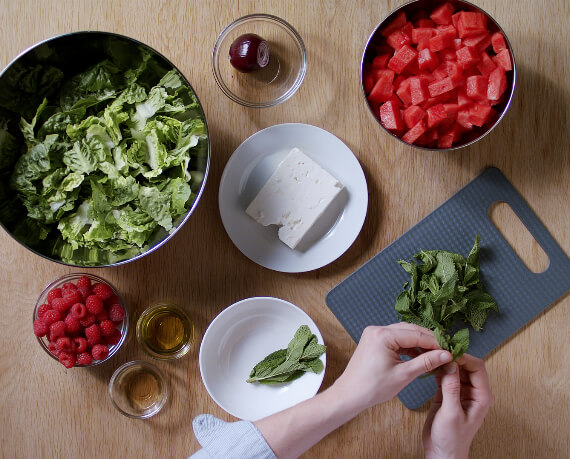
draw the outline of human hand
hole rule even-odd
[[[407,323],[399,323],[386,326],[369,326],[363,332],[359,343],[344,372],[333,385],[334,389],[353,406],[355,410],[359,411],[388,400],[396,395],[407,385],[417,377],[451,361],[453,356],[447,351],[441,350],[432,332],[419,326]],[[408,355],[413,358],[408,361],[401,360],[401,355]]]
[[[465,354],[453,363],[447,364],[436,376],[438,388],[423,429],[423,441],[426,458],[468,458],[471,443],[476,433],[482,424],[485,416],[493,402],[493,397],[491,393],[487,374],[483,360]]]

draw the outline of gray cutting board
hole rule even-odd
[[[357,343],[364,328],[369,325],[386,325],[400,321],[394,309],[395,300],[409,276],[397,263],[398,259],[408,260],[421,249],[439,249],[453,251],[467,256],[473,245],[476,233],[480,235],[480,271],[484,289],[496,299],[500,313],[491,312],[483,330],[479,333],[470,329],[469,353],[478,357],[484,357],[555,301],[565,295],[570,290],[570,260],[516,190],[497,168],[489,168],[443,204],[335,287],[327,294],[326,304]],[[501,201],[508,203],[549,257],[549,266],[545,272],[537,274],[529,271],[489,218],[488,213],[492,204]],[[416,379],[399,394],[400,399],[408,409],[418,409],[433,396],[436,386],[433,377]]]

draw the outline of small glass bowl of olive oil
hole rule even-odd
[[[147,354],[154,358],[162,360],[168,360],[177,359],[187,354],[193,344],[194,336],[194,327],[192,322],[184,310],[178,306],[173,304],[158,303],[147,308],[140,316],[137,322],[136,333],[137,339],[140,345]]]
[[[140,419],[146,419],[158,413],[164,405],[168,397],[168,389],[164,378],[161,372],[155,366],[148,362],[142,361],[132,361],[126,363],[117,369],[112,376],[109,385],[109,392],[113,405],[123,414],[128,417]]]

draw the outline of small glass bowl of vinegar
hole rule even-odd
[[[194,339],[194,326],[190,318],[182,308],[175,304],[157,303],[146,309],[140,316],[137,322],[136,331],[136,335],[138,343],[147,354],[155,359],[164,360],[171,360],[180,358],[187,354],[192,346]]]

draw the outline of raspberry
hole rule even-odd
[[[106,320],[109,320],[109,315],[107,310],[105,309],[103,309],[100,313],[96,314],[96,322],[99,323],[100,323]]]
[[[87,315],[87,310],[84,304],[80,303],[76,303],[71,307],[71,311],[70,313],[74,315],[77,319],[84,319]]]
[[[67,369],[71,368],[75,365],[76,361],[76,357],[73,353],[61,351],[59,355],[59,362],[63,364]]]
[[[65,317],[64,321],[66,328],[66,333],[70,335],[75,335],[80,333],[83,329],[78,318],[74,315],[71,313]]]
[[[102,283],[98,283],[92,286],[92,288],[93,292],[103,300],[109,299],[113,294],[113,292],[110,286],[106,284]]]
[[[45,313],[46,312],[51,309],[51,306],[48,304],[43,304],[38,307],[38,318],[42,318]]]
[[[56,348],[56,344],[54,342],[50,342],[48,345],[48,350],[49,348],[50,353],[57,357],[59,357],[59,355],[61,351]]]
[[[94,359],[97,360],[103,360],[108,357],[109,353],[109,351],[108,347],[102,344],[95,344],[92,349],[91,353]]]
[[[60,320],[51,324],[49,328],[50,335],[49,340],[53,341],[57,340],[57,338],[65,336],[66,329],[65,324],[64,322]]]
[[[37,337],[42,337],[46,335],[49,329],[48,325],[40,318],[39,318],[34,321],[33,325],[33,329],[34,333]]]
[[[78,289],[83,288],[81,287],[90,289],[91,287],[91,280],[88,276],[84,275],[80,277],[79,277],[76,282],[76,285]]]
[[[120,330],[119,330],[115,328],[112,334],[103,338],[103,343],[109,346],[115,345],[118,344],[122,336]]]
[[[53,299],[51,304],[53,308],[63,314],[69,309],[70,305],[68,305],[67,301],[62,297]]]
[[[77,290],[66,290],[68,291],[64,291],[63,298],[68,308],[69,309],[73,304],[78,303],[82,301],[82,297],[80,292]]]
[[[90,313],[87,313],[85,317],[82,319],[80,319],[80,324],[84,327],[88,327],[94,324],[96,319],[94,315]]]
[[[113,333],[116,328],[116,327],[115,323],[109,320],[104,320],[99,324],[101,335],[104,336],[109,336]]]
[[[125,315],[125,312],[123,308],[120,304],[114,304],[110,306],[109,311],[109,319],[114,322],[120,322],[124,319]]]
[[[86,351],[88,346],[88,343],[86,339],[82,337],[74,337],[73,340],[74,349],[76,353],[82,353]]]
[[[89,345],[93,346],[99,344],[101,341],[101,334],[99,326],[100,325],[94,324],[85,329],[85,335],[87,339]]]
[[[48,304],[50,304],[51,306],[52,301],[56,298],[61,298],[62,296],[62,289],[60,288],[54,288],[48,292],[47,298]]]
[[[79,365],[84,366],[91,365],[93,361],[93,359],[90,353],[86,352],[82,352],[77,355],[77,358],[76,363]]]
[[[64,295],[66,290],[76,290],[77,288],[75,284],[71,282],[65,282],[62,287],[63,293]]]
[[[81,301],[80,302],[84,303],[88,296],[92,295],[92,292],[90,287],[84,286],[80,286],[77,291],[78,291],[81,297]]]
[[[57,350],[68,352],[73,352],[74,350],[74,346],[70,338],[66,336],[65,336],[57,338],[55,344]]]
[[[50,310],[45,312],[42,318],[43,321],[49,326],[54,323],[61,320],[61,313],[56,310],[52,309]]]
[[[119,297],[115,294],[114,294],[105,300],[104,301],[105,305],[108,307],[114,304],[120,303],[120,301]]]
[[[103,303],[100,297],[96,295],[90,295],[86,300],[85,305],[88,311],[93,314],[97,314],[102,311],[103,307]]]

